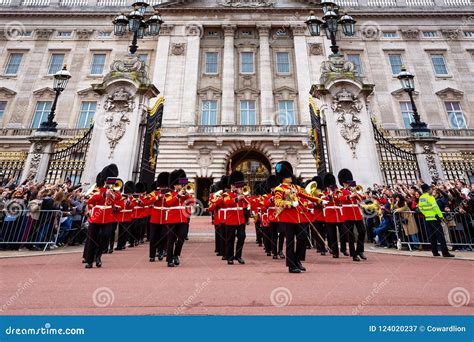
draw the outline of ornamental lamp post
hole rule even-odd
[[[339,49],[336,40],[336,34],[339,26],[341,24],[344,35],[349,36],[355,36],[355,25],[356,21],[348,14],[339,15],[339,6],[331,1],[323,1],[321,4],[323,10],[323,14],[322,20],[313,14],[315,13],[311,11],[309,16],[305,22],[312,37],[320,35],[321,28],[325,29],[326,36],[331,42],[331,50],[334,55],[339,55]]]
[[[413,112],[413,116],[414,122],[410,122],[412,132],[425,132],[429,131],[426,123],[422,122],[415,103],[413,97],[413,93],[415,89],[414,79],[414,75],[406,70],[405,66],[402,66],[400,73],[397,76],[400,82],[403,89],[408,93],[410,100]]]
[[[55,73],[53,77],[54,81],[53,82],[53,88],[55,92],[55,98],[51,107],[50,113],[49,113],[47,121],[41,123],[40,128],[39,126],[38,131],[45,131],[56,132],[57,130],[56,128],[57,124],[54,120],[57,103],[60,94],[64,91],[71,76],[65,64],[62,69]]]
[[[114,34],[118,36],[123,36],[128,31],[133,33],[133,37],[131,45],[129,46],[129,50],[132,55],[138,50],[138,39],[142,39],[146,36],[156,36],[159,34],[163,20],[156,10],[153,15],[147,19],[145,19],[146,10],[149,5],[144,2],[137,2],[132,5],[132,11],[127,15],[123,13],[119,15],[113,20],[114,28]]]

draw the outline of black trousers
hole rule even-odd
[[[219,235],[218,230],[218,225],[214,225],[215,231],[215,248],[214,252],[217,253],[219,253],[219,242],[218,233]]]
[[[356,249],[355,247],[356,254],[363,253],[364,251],[364,246],[366,235],[366,228],[364,224],[363,220],[358,220],[356,221],[346,221],[345,224],[349,230],[350,234],[349,235],[350,238],[352,234],[352,236],[355,241],[355,237],[354,230],[358,231],[357,232],[357,234]],[[355,242],[351,242],[349,243],[353,243]]]
[[[438,251],[438,242],[441,247],[442,254],[448,254],[449,252],[447,247],[443,229],[440,222],[435,220],[433,221],[425,221],[426,230],[431,244],[432,253],[437,255]]]
[[[117,242],[117,248],[125,248],[126,243],[129,239],[129,236],[133,228],[134,220],[127,222],[120,222],[119,225],[119,230]]]
[[[85,247],[84,255],[86,263],[92,263],[96,258],[101,256],[104,249],[107,247],[111,230],[114,224],[102,224],[90,223],[89,226],[87,240]]]
[[[272,229],[271,225],[274,224],[276,225],[276,223],[270,223],[270,226],[266,227],[262,227],[262,233],[263,239],[264,249],[266,253],[271,253],[272,249]]]
[[[312,226],[310,225],[311,232],[311,236],[315,244],[316,249],[318,252],[322,252],[326,251],[325,243],[326,235],[326,230],[325,223],[321,221],[314,221],[313,223],[312,221]]]
[[[187,223],[178,223],[174,224],[166,225],[167,247],[167,259],[166,257],[167,262],[172,262],[174,258],[180,256],[185,239],[186,235]]]
[[[350,233],[348,227],[343,223],[325,223],[326,227],[328,239],[329,246],[334,256],[339,256],[339,252],[337,234],[338,229],[341,240],[341,252],[346,251],[346,246],[342,247],[342,241],[350,241]],[[349,246],[350,255],[353,256],[355,255],[354,243],[350,243]],[[353,242],[354,240],[353,233],[352,235]]]
[[[163,253],[165,249],[166,243],[166,237],[167,227],[166,225],[150,223],[149,248],[149,258],[155,258],[157,253]]]
[[[226,228],[225,224],[219,224],[217,227],[217,238],[218,254],[222,256],[226,256],[226,235],[225,237]]]
[[[142,226],[145,230],[146,218],[137,218],[133,220],[133,225],[132,225],[129,237],[129,242],[131,246],[132,246],[138,243],[140,239],[140,235]]]
[[[278,229],[278,223],[274,222],[270,222],[271,234],[271,251],[274,256],[275,256],[282,252],[283,250],[284,243],[285,237],[285,232]]]
[[[285,232],[286,240],[286,265],[291,268],[297,267],[298,263],[305,259],[307,239],[307,234],[305,230],[303,225],[295,223],[278,223],[280,230]]]
[[[226,257],[228,261],[238,258],[241,258],[246,236],[245,228],[245,224],[240,224],[242,225],[225,226],[226,234],[226,240],[225,238],[226,246]],[[235,243],[236,237],[237,239],[237,243]]]
[[[115,240],[115,234],[117,229],[118,223],[116,222],[112,224],[111,223],[109,239],[106,247],[104,251],[105,253],[108,249],[112,249],[114,248]]]
[[[263,242],[263,238],[262,227],[260,225],[260,221],[257,220],[255,223],[256,237],[256,241],[260,246]]]

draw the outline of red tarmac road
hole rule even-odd
[[[193,237],[184,246],[181,267],[167,268],[164,262],[149,263],[147,254],[148,244],[103,256],[103,268],[84,269],[80,253],[0,259],[1,279],[0,314],[19,315],[47,314],[138,315],[172,314],[236,315],[287,314],[308,315],[331,314],[395,314],[437,314],[466,315],[474,313],[473,305],[458,307],[450,305],[448,295],[453,288],[464,288],[473,297],[473,261],[367,253],[369,261],[356,263],[346,256],[336,260],[329,256],[321,257],[313,251],[308,251],[306,266],[308,270],[305,274],[289,274],[283,260],[274,260],[264,254],[262,249],[254,243],[254,237],[248,237],[244,250],[245,265],[228,265],[213,253],[213,240]]]

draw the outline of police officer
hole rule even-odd
[[[430,240],[433,256],[440,256],[438,249],[438,242],[440,243],[443,257],[454,257],[454,254],[449,253],[441,224],[441,220],[443,219],[443,215],[435,199],[432,195],[432,189],[428,184],[423,184],[421,187],[423,194],[419,197],[418,208],[424,216],[425,224]]]

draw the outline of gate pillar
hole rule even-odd
[[[94,121],[94,129],[92,135],[90,148],[88,152],[83,177],[83,184],[93,184],[97,173],[105,166],[112,163],[117,164],[119,171],[119,177],[125,181],[134,180],[134,172],[136,171],[147,117],[147,109],[150,99],[156,97],[159,93],[156,87],[149,81],[145,63],[135,56],[128,55],[120,59],[113,61],[110,72],[104,77],[104,81],[99,84],[92,84],[93,90],[102,96]]]
[[[421,178],[425,183],[430,184],[439,181],[439,180],[444,181],[444,175],[440,159],[437,151],[436,144],[439,139],[431,135],[425,136],[416,136],[416,135],[408,140],[413,145],[417,160]]]
[[[33,136],[28,137],[31,144],[20,181],[21,183],[27,179],[37,182],[43,182],[46,177],[48,169],[50,157],[54,150],[55,145],[62,140],[59,136],[58,132],[36,131]]]
[[[310,93],[322,102],[321,113],[327,124],[327,141],[330,158],[331,168],[336,176],[343,167],[351,170],[356,181],[360,184],[366,186],[371,186],[375,183],[381,184],[382,178],[372,127],[371,120],[367,107],[368,102],[367,98],[373,91],[374,85],[364,83],[360,77],[356,76],[354,64],[344,59],[343,55],[330,55],[328,60],[323,62],[321,68],[321,77],[319,83],[312,86]]]

